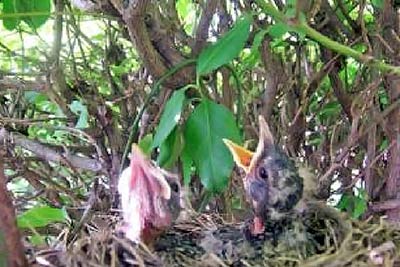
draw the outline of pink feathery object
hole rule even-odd
[[[157,236],[170,227],[177,217],[180,210],[180,189],[178,177],[154,165],[152,161],[147,158],[135,143],[132,147],[132,152],[130,166],[123,171],[119,179],[118,190],[121,197],[121,203],[124,223],[121,229],[127,238],[135,242],[143,242],[147,244],[152,243]]]

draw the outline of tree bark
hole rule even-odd
[[[400,200],[400,108],[396,107],[389,115],[386,124],[385,131],[390,143],[395,144],[389,148],[389,164],[388,177],[386,183],[386,196],[387,200]],[[388,44],[396,44],[396,36],[400,33],[398,16],[390,0],[385,0],[383,10],[380,19],[380,25],[383,31],[383,37]],[[389,96],[391,104],[400,98],[400,79],[399,75],[389,74],[384,76],[385,88]],[[393,55],[390,51],[384,50],[385,57],[392,60],[393,65],[400,65],[400,60],[399,56],[400,48],[397,46],[391,46],[394,52]],[[400,220],[400,206],[397,206],[396,208],[386,210],[386,214],[389,220],[399,222]]]
[[[6,185],[6,179],[4,174],[3,155],[3,151],[4,150],[0,149],[0,252],[5,256],[6,262],[8,267],[23,267],[28,266],[25,256],[24,252],[24,248],[21,242],[20,234],[16,224],[16,220],[14,207],[8,191]],[[0,258],[0,264],[1,262],[1,257]]]

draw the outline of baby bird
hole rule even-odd
[[[288,157],[275,143],[269,127],[263,117],[259,115],[259,140],[258,145],[254,153],[226,139],[223,140],[230,150],[237,165],[243,169],[245,173],[243,181],[246,197],[253,209],[254,213],[254,218],[249,230],[253,236],[264,233],[267,224],[274,225],[278,222],[283,221],[292,210],[302,197],[303,191],[303,180],[299,175],[297,170],[293,162]]]
[[[152,243],[161,233],[169,228],[178,216],[181,208],[180,201],[180,184],[177,176],[162,169],[154,165],[152,161],[147,158],[136,144],[133,144],[132,150],[130,166],[123,171],[119,179],[118,187],[118,191],[121,197],[121,204],[123,216],[123,224],[121,230],[127,238],[136,243],[142,242],[148,245]]]

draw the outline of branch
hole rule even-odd
[[[372,204],[370,204],[369,208],[374,212],[380,212],[393,209],[398,209],[400,206],[400,200],[398,199],[392,199],[394,200],[389,200],[381,202],[376,202]]]
[[[281,12],[275,8],[272,4],[266,3],[262,0],[256,0],[257,4],[262,8],[264,12],[268,14],[277,21],[281,22],[289,26],[296,31],[306,34],[310,38],[318,42],[322,45],[340,54],[351,57],[360,62],[370,66],[378,69],[384,72],[391,72],[400,75],[400,67],[394,66],[386,63],[373,57],[359,52],[347,46],[333,40],[322,34],[311,27],[307,23],[296,18],[291,18],[287,17]]]
[[[130,1],[125,7],[124,1],[116,0],[111,0],[114,6],[120,13],[129,33],[131,40],[135,45],[136,49],[146,68],[156,80],[160,79],[164,73],[174,66],[178,65],[184,58],[176,48],[172,41],[167,39],[163,31],[169,32],[162,26],[166,25],[158,25],[161,29],[157,29],[157,10],[158,6],[152,6],[151,1],[147,0]],[[193,76],[190,71],[180,70],[164,84],[172,89],[181,87],[186,84],[192,82]]]
[[[9,79],[5,78],[0,80],[0,88],[5,91],[6,90],[19,91],[19,90],[40,91],[44,91],[46,87],[46,83],[44,82],[38,82],[30,81],[26,80],[26,81],[18,79]]]
[[[23,267],[28,266],[24,253],[24,248],[21,242],[20,234],[16,224],[15,212],[13,204],[6,186],[6,178],[4,174],[3,157],[3,152],[5,151],[0,150],[0,249],[2,256],[5,256],[7,262],[5,266],[14,267]],[[0,257],[0,263],[3,263],[3,261]]]
[[[8,140],[11,140],[13,144],[19,146],[32,152],[42,159],[48,161],[50,161],[67,165],[77,168],[97,172],[102,172],[102,164],[97,160],[79,156],[68,154],[70,153],[60,153],[36,141],[31,140],[27,137],[21,134],[7,131],[5,128],[0,128],[0,142],[4,142]]]
[[[205,45],[206,44],[209,33],[209,28],[214,14],[217,8],[218,3],[219,1],[212,0],[208,0],[206,3],[205,8],[202,13],[195,36],[195,43],[193,49],[194,56],[195,55],[197,55]]]

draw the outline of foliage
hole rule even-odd
[[[17,28],[22,21],[26,23],[30,27],[35,30],[44,24],[49,18],[51,5],[50,0],[33,0],[29,1],[23,0],[3,0],[3,24],[5,28],[9,30],[13,30]]]
[[[156,130],[156,133],[154,138],[152,147],[154,148],[160,146],[162,142],[164,142],[176,126],[179,121],[181,114],[185,98],[185,92],[187,88],[183,88],[174,92],[173,94],[166,104],[158,126]]]
[[[236,22],[236,25],[226,34],[222,37],[214,44],[209,46],[202,51],[199,56],[196,67],[197,75],[202,75],[207,74],[221,66],[230,62],[234,58],[238,55],[238,53],[242,50],[249,35],[250,31],[251,20],[250,16],[244,16]]]
[[[351,216],[353,218],[358,219],[366,212],[368,207],[367,205],[368,201],[366,192],[362,189],[358,189],[356,195],[354,195],[346,193],[342,195],[340,200],[336,207],[340,210],[348,212]]]
[[[254,149],[257,127],[255,118],[260,114],[265,116],[277,140],[291,156],[307,163],[317,175],[320,186],[319,197],[329,199],[333,180],[338,180],[341,187],[350,190],[342,196],[338,208],[347,211],[355,218],[360,218],[369,204],[396,195],[381,181],[391,181],[398,176],[395,171],[396,144],[400,114],[398,96],[395,85],[399,74],[397,40],[385,25],[394,25],[390,11],[399,10],[397,5],[388,1],[262,1],[223,1],[217,5],[203,5],[197,1],[180,0],[171,5],[165,3],[149,4],[145,22],[132,23],[139,28],[132,29],[115,7],[105,5],[91,13],[73,8],[69,2],[52,6],[50,1],[2,0],[0,4],[0,58],[0,128],[16,136],[13,143],[7,144],[6,173],[10,180],[9,185],[16,197],[19,209],[27,211],[18,218],[20,227],[38,228],[67,219],[59,207],[79,206],[86,202],[96,177],[112,189],[121,168],[126,166],[124,152],[129,150],[131,141],[137,142],[141,148],[161,166],[181,174],[195,208],[208,204],[211,209],[227,212],[245,207],[226,203],[242,203],[242,189],[237,184],[237,173],[232,174],[233,162],[221,138],[227,138],[239,143],[245,140],[249,149]],[[352,195],[353,179],[365,179]],[[36,221],[35,216],[43,217],[43,221]]]
[[[224,106],[216,104],[208,99],[204,99],[195,109],[188,119],[184,134],[186,142],[185,147],[187,155],[190,155],[190,159],[187,158],[183,159],[193,161],[199,172],[202,182],[205,187],[213,192],[219,192],[224,190],[228,183],[227,179],[232,170],[233,165],[233,161],[230,153],[223,143],[222,139],[227,138],[239,143],[240,139],[239,133],[235,123],[233,115]],[[189,164],[187,161],[185,164]]]
[[[55,222],[66,222],[67,216],[65,210],[54,208],[47,206],[41,206],[35,207],[30,209],[22,214],[18,216],[17,221],[18,227],[23,228],[28,228],[43,227]]]

